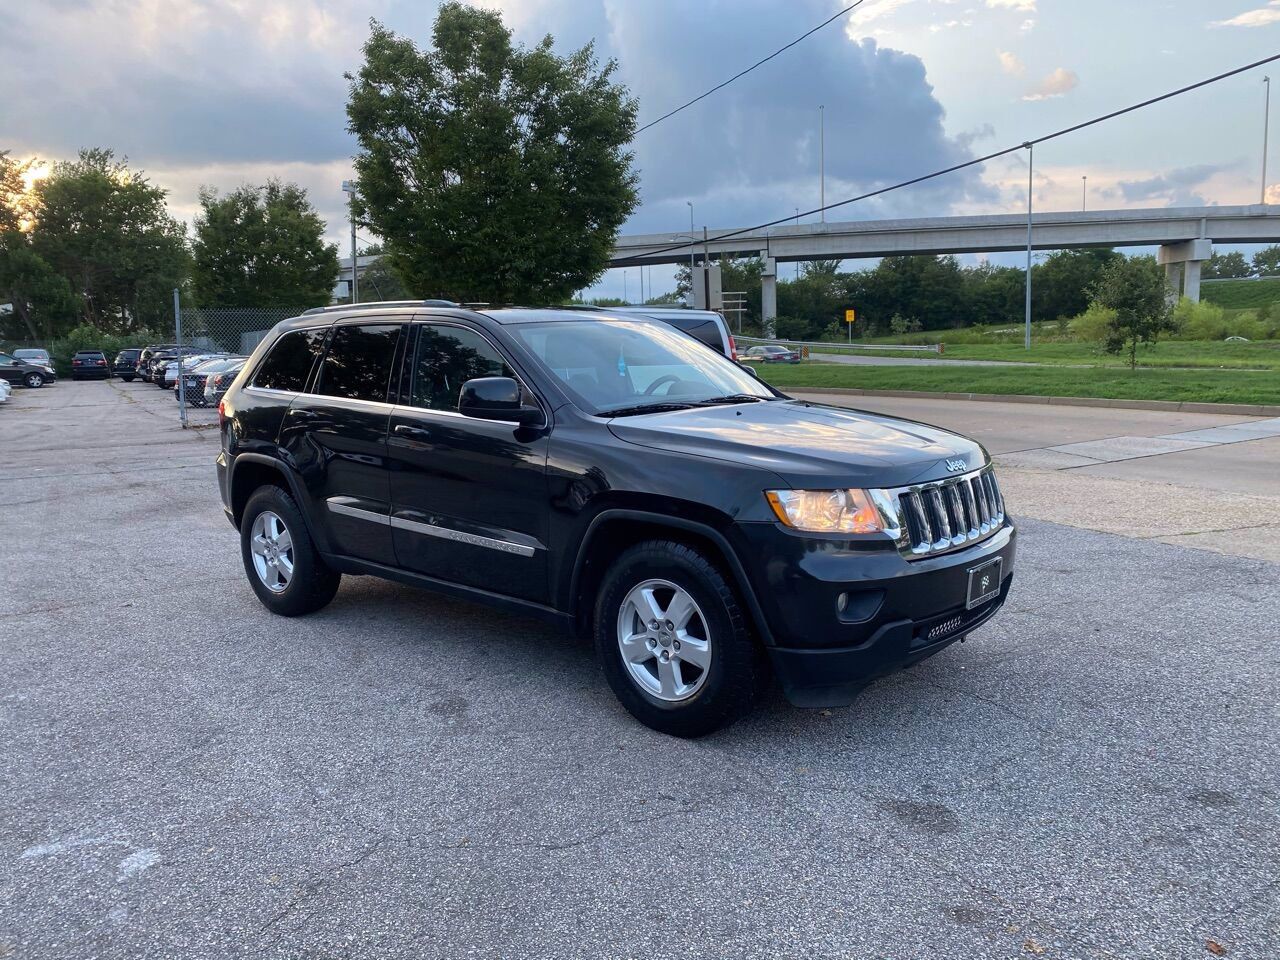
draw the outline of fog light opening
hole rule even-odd
[[[843,592],[838,596],[836,604],[838,613],[843,614],[847,608],[849,600],[848,593]]]

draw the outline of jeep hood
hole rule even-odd
[[[794,487],[893,487],[932,480],[983,466],[988,458],[981,444],[940,428],[868,412],[796,400],[705,407],[611,419],[608,427],[618,439],[644,447],[758,467],[771,471]]]

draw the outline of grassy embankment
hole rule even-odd
[[[904,390],[925,392],[1087,397],[1133,400],[1156,400],[1280,405],[1280,375],[1271,371],[1189,370],[1064,367],[1060,366],[977,367],[965,366],[874,366],[811,362],[803,365],[767,365],[760,371],[765,380],[786,391],[802,392],[805,387],[839,387],[872,390]]]

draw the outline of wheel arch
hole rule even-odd
[[[593,518],[580,542],[570,579],[567,610],[577,633],[585,636],[589,630],[595,595],[611,559],[632,544],[653,539],[669,539],[703,550],[724,569],[750,618],[757,635],[766,646],[773,646],[772,635],[750,580],[737,553],[725,535],[713,526],[695,520],[631,508],[611,508],[602,511]]]
[[[322,550],[327,550],[327,540],[323,539],[309,513],[307,500],[299,486],[297,478],[284,462],[276,458],[257,453],[240,453],[232,460],[228,485],[228,496],[233,524],[239,529],[247,502],[256,490],[266,485],[280,486],[289,493],[297,506],[313,542]]]

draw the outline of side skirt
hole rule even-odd
[[[342,573],[374,576],[519,614],[534,617],[557,625],[567,633],[573,633],[574,619],[571,615],[544,605],[517,599],[482,589],[469,587],[389,566],[341,555],[322,554],[324,561],[333,569]]]

